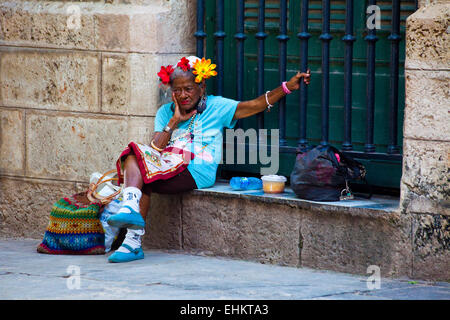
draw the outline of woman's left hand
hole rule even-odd
[[[311,72],[309,68],[306,73],[297,72],[297,74],[290,79],[286,84],[287,88],[291,91],[298,90],[300,87],[300,80],[303,76],[303,80],[306,85],[309,85],[310,82]]]

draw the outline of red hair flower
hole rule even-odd
[[[179,62],[178,61],[177,67],[179,67],[184,71],[188,71],[190,68],[190,64],[189,60],[184,57],[183,56]]]
[[[173,72],[174,70],[171,64],[166,67],[162,66],[160,71],[156,74],[160,77],[161,82],[166,85],[170,82],[170,76]]]

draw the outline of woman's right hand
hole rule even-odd
[[[306,85],[309,85],[311,77],[311,72],[309,68],[306,73],[297,72],[297,74],[290,79],[286,84],[289,90],[292,91],[298,90],[300,87],[300,80],[303,76],[303,80]]]
[[[178,126],[178,123],[186,121],[192,117],[196,112],[197,114],[197,110],[195,109],[188,113],[185,112],[180,108],[174,93],[172,93],[172,99],[174,103],[175,107],[174,114],[172,118],[176,123]]]

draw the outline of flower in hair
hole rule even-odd
[[[188,71],[190,68],[190,61],[184,57],[183,56],[179,62],[178,61],[177,67],[179,67],[184,71]]]
[[[213,69],[217,68],[215,64],[211,64],[211,59],[205,60],[205,58],[200,59],[202,60],[198,60],[194,63],[193,68],[194,69],[193,74],[196,75],[195,81],[196,83],[200,83],[203,79],[207,79],[211,77],[212,76],[217,76],[217,72]]]
[[[156,74],[160,77],[161,82],[166,85],[170,82],[170,76],[173,72],[174,70],[172,66],[173,65],[168,65],[167,67],[161,66],[161,70]]]

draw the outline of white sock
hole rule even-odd
[[[142,191],[139,189],[135,187],[128,187],[123,189],[123,199],[124,201],[122,205],[122,209],[125,206],[130,206],[134,211],[139,212],[139,202],[142,195]]]
[[[143,229],[137,229],[135,230],[131,229],[127,229],[127,233],[123,242],[123,244],[127,244],[129,246],[134,249],[141,247],[141,237],[145,234],[145,230]],[[117,250],[118,252],[129,253],[130,251],[126,248],[122,246],[120,246]]]

